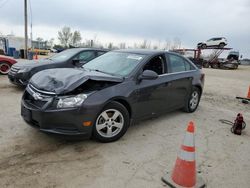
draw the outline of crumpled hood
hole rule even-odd
[[[42,66],[50,64],[53,65],[54,62],[52,60],[46,59],[39,59],[41,60],[26,61],[21,62],[17,62],[15,65],[15,67],[22,68],[20,69],[25,68],[30,68]]]
[[[65,68],[59,68],[55,69],[50,69],[38,72],[31,78],[29,83],[31,84],[38,89],[47,91],[54,92],[57,94],[64,94],[74,90],[76,88],[85,82],[90,79],[92,80],[99,81],[122,82],[123,78],[102,73],[94,71],[88,71],[83,69]]]

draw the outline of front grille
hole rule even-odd
[[[54,96],[52,92],[44,92],[36,88],[30,84],[27,87],[27,88],[24,95],[24,100],[26,104],[33,108],[38,109],[42,109],[50,106],[53,102],[53,96]]]
[[[37,108],[41,108],[49,101],[45,100],[37,100],[28,92],[26,92],[25,95],[25,99],[26,103],[27,103],[32,106]]]
[[[18,67],[12,66],[10,72],[9,73],[14,75],[18,73],[17,72],[21,69]]]
[[[31,91],[39,93],[45,96],[45,97],[48,96],[46,97],[51,96],[57,95],[53,92],[52,92],[41,90],[37,88],[31,84],[28,84],[28,87]]]

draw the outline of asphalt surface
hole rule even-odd
[[[105,144],[90,140],[72,142],[49,135],[44,134],[29,126],[23,121],[20,115],[20,103],[23,90],[9,83],[6,76],[0,76],[0,99],[1,103],[0,124],[0,187],[62,187],[115,188],[164,187],[161,177],[167,172],[171,172],[184,136],[186,126],[190,120],[194,120],[196,127],[196,157],[197,169],[207,183],[207,187],[222,188],[249,187],[250,183],[250,104],[246,105],[235,99],[235,96],[246,96],[250,82],[250,66],[240,66],[239,70],[225,70],[203,69],[206,74],[205,89],[199,108],[195,113],[190,114],[180,111],[171,112],[156,119],[147,120],[135,125],[131,126],[123,138],[116,142]],[[219,122],[220,119],[234,120],[238,112],[242,112],[247,125],[241,136],[233,135],[230,131],[230,126]]]

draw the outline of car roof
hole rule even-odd
[[[106,49],[96,48],[69,48],[64,50],[76,50],[74,51],[78,52],[86,50],[87,51],[88,50],[99,51],[103,51],[107,52],[111,50]]]
[[[119,50],[114,50],[115,52],[119,52],[132,53],[144,55],[152,55],[160,53],[166,53],[166,51],[162,50],[158,50],[142,49],[121,49]]]

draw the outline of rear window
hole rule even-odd
[[[179,56],[171,54],[169,54],[170,64],[170,71],[171,73],[180,72],[192,70],[194,70],[194,67],[185,59]]]

